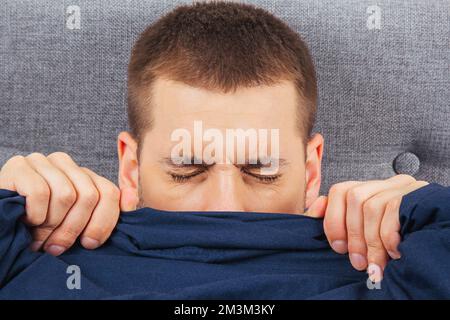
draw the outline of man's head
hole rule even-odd
[[[120,164],[119,181],[121,189],[140,197],[140,205],[167,210],[215,210],[277,212],[300,212],[318,196],[320,185],[320,169],[323,140],[320,134],[310,137],[315,118],[317,101],[317,90],[314,66],[306,46],[299,36],[283,22],[264,10],[247,4],[227,2],[203,2],[178,7],[148,27],[135,43],[129,64],[128,83],[128,114],[131,133],[122,132],[119,136],[118,147]],[[171,139],[175,131],[183,128],[193,135],[192,147],[207,148],[208,141],[202,134],[199,142],[194,123],[201,123],[203,130],[213,129],[224,134],[228,129],[261,130],[279,129],[278,141],[269,141],[269,149],[275,146],[279,149],[279,168],[274,174],[261,174],[261,164],[238,163],[236,157],[228,157],[225,162],[180,165],[173,163],[171,155],[177,143]],[[251,146],[246,146],[245,155],[251,154]],[[224,151],[229,140],[222,145]]]

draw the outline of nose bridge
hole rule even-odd
[[[209,193],[206,211],[245,211],[245,207],[243,193],[243,183],[238,169],[232,164],[218,164],[210,180],[211,186],[211,192]]]

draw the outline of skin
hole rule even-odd
[[[111,182],[104,178],[97,175],[87,168],[81,168],[66,153],[56,152],[47,156],[37,153],[33,153],[25,157],[21,156],[12,157],[5,163],[0,172],[0,188],[16,191],[26,197],[26,214],[22,220],[30,226],[33,239],[31,249],[36,250],[43,249],[53,255],[59,255],[73,245],[77,237],[81,235],[81,244],[88,249],[93,249],[106,241],[117,222],[119,214],[120,189]]]
[[[324,230],[332,248],[340,254],[349,253],[351,263],[358,270],[367,270],[373,281],[379,281],[389,258],[396,259],[401,258],[397,248],[400,241],[399,207],[403,196],[429,183],[406,175],[397,175],[385,180],[347,181],[333,185],[326,196],[319,196],[324,137],[317,133],[307,142],[306,155],[303,150],[301,137],[295,123],[298,98],[293,83],[281,82],[276,85],[240,88],[235,92],[225,94],[189,86],[169,80],[158,79],[155,83],[152,114],[153,128],[145,134],[140,159],[137,154],[137,143],[128,132],[121,132],[118,137],[119,175],[119,187],[88,169],[77,165],[67,154],[58,152],[45,156],[36,152],[27,156],[16,156],[7,161],[0,171],[0,188],[13,190],[26,197],[26,215],[23,220],[30,225],[35,242],[31,245],[34,250],[43,249],[54,255],[59,255],[72,245],[79,235],[84,248],[94,249],[106,241],[117,222],[120,210],[128,211],[145,206],[163,210],[192,211],[246,211],[302,214],[315,218],[324,218]],[[285,159],[274,180],[267,181],[253,165],[237,165],[236,159],[229,159],[230,163],[219,163],[209,166],[172,166],[166,161],[175,142],[170,140],[170,135],[176,128],[185,128],[193,132],[193,122],[201,120],[205,128],[229,129],[238,128],[280,128],[280,158]]]
[[[301,136],[292,117],[296,112],[296,91],[291,83],[269,87],[263,86],[256,88],[242,89],[235,93],[226,95],[201,89],[193,88],[172,81],[160,80],[155,83],[154,105],[159,106],[153,109],[154,127],[145,135],[139,167],[136,155],[136,144],[128,133],[122,133],[119,137],[119,157],[120,161],[119,182],[121,189],[129,188],[138,196],[140,191],[142,203],[157,209],[188,211],[248,211],[298,213],[304,212],[305,200],[309,206],[312,200],[318,197],[320,185],[320,163],[322,155],[322,137],[317,134],[310,143],[310,156],[305,166]],[[235,165],[237,159],[232,159],[233,164],[215,164],[206,171],[192,166],[176,168],[161,163],[162,159],[170,157],[173,146],[179,142],[170,140],[171,133],[178,128],[187,128],[194,137],[193,126],[194,121],[202,121],[204,128],[217,128],[223,132],[227,129],[248,128],[280,128],[280,157],[286,162],[278,171],[282,176],[272,183],[265,183],[250,174],[257,175],[261,170],[248,167],[241,168]],[[200,174],[182,183],[173,180],[170,173],[179,175]],[[305,191],[305,184],[299,181],[305,181],[309,187]],[[141,189],[139,186],[138,175],[140,177]],[[285,107],[278,108],[279,104]]]

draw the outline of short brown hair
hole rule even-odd
[[[145,29],[136,42],[133,48],[128,69],[128,116],[131,133],[140,145],[145,132],[151,128],[152,121],[151,116],[141,105],[143,88],[150,89],[153,81],[159,77],[181,82],[191,86],[214,90],[219,90],[225,93],[235,90],[239,87],[248,87],[260,85],[272,85],[282,80],[293,81],[304,105],[298,112],[299,118],[298,122],[305,148],[315,121],[317,98],[317,87],[314,65],[307,47],[298,34],[285,23],[267,11],[249,4],[218,1],[208,1],[179,6],[163,16]]]

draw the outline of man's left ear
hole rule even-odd
[[[320,190],[321,180],[321,166],[323,151],[324,139],[320,133],[315,133],[313,137],[308,141],[306,150],[305,175],[306,182],[305,199],[305,207],[310,208],[313,203],[318,199]]]

